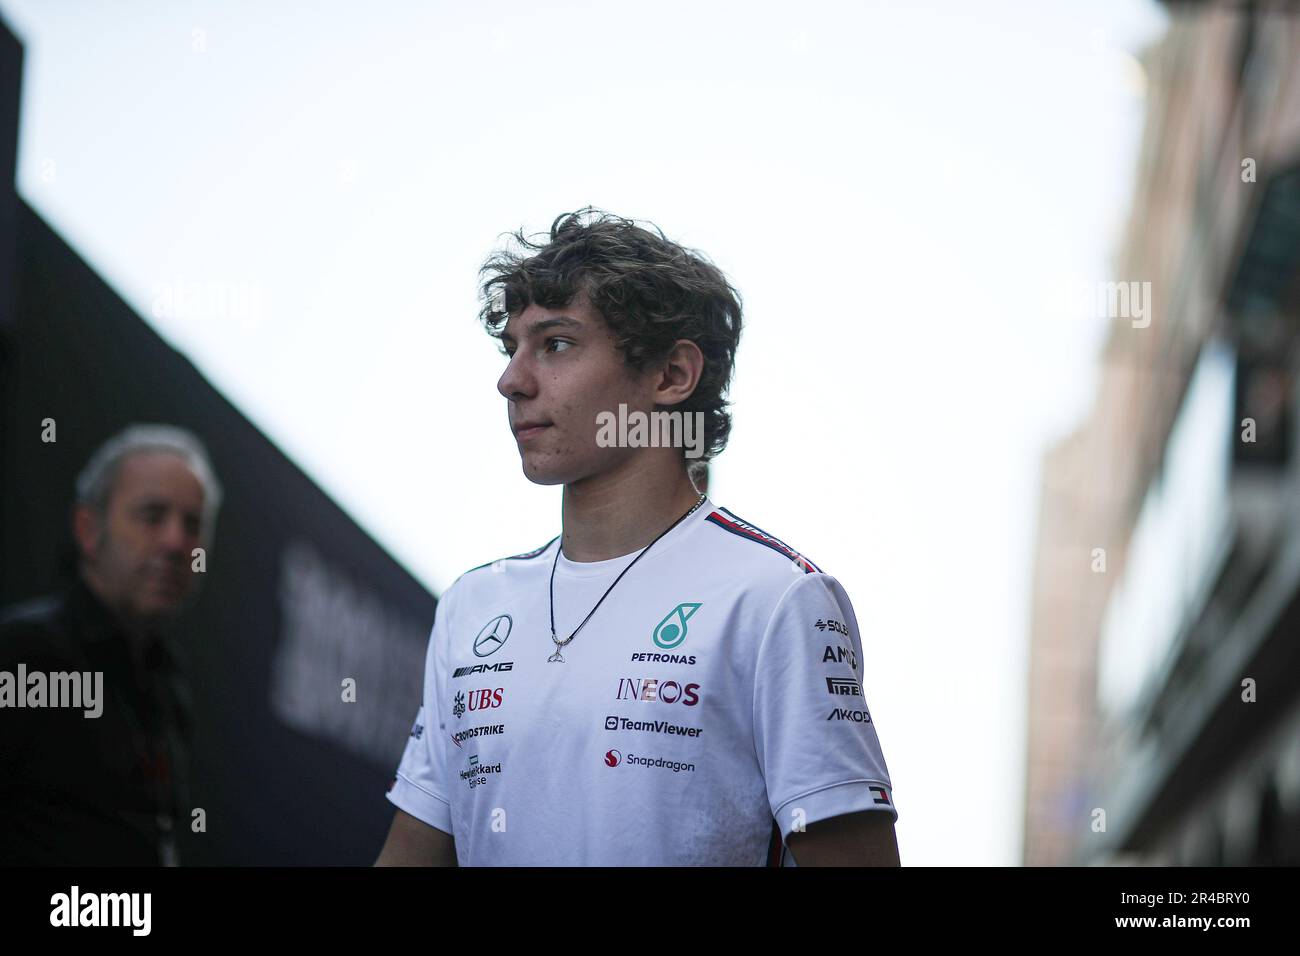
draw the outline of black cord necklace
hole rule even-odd
[[[562,648],[570,643],[621,579],[642,556],[659,540],[698,509],[708,496],[702,493],[700,498],[690,509],[659,535],[637,555],[619,575],[601,597],[597,603],[569,637],[561,641],[556,635],[554,612],[554,581],[555,571],[562,548],[562,534],[553,565],[550,580],[550,622],[552,639],[556,646],[555,652],[548,658],[548,662],[564,662],[561,652]]]

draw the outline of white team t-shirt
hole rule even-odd
[[[830,817],[869,809],[896,815],[888,769],[862,690],[864,658],[854,611],[841,583],[778,540],[707,499],[630,568],[554,663],[548,585],[560,542],[465,572],[440,598],[428,649],[422,703],[387,798],[397,807],[454,837],[459,865],[599,866],[702,865],[794,865],[783,843],[793,830]],[[554,582],[555,630],[561,640],[573,632],[615,579],[641,552],[580,564],[559,553]]]

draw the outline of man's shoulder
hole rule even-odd
[[[746,511],[744,516],[728,508],[717,506],[700,522],[697,552],[699,561],[711,579],[743,609],[743,616],[757,627],[770,620],[783,604],[816,604],[830,591],[837,600],[842,601],[839,581],[801,550],[768,529],[770,525],[759,526]]]
[[[0,609],[0,664],[67,658],[65,614],[67,595],[60,592],[34,598]]]
[[[490,569],[495,572],[499,573],[507,567],[506,562],[521,562],[532,561],[539,558],[556,541],[557,535],[543,545],[530,551],[501,557],[472,568],[463,573],[457,581],[484,569]]]
[[[782,590],[797,577],[825,572],[802,552],[785,541],[725,507],[717,506],[703,519],[701,532],[711,555],[723,558],[729,568],[752,578],[754,585],[766,589],[775,586]]]
[[[443,601],[453,598],[459,603],[493,595],[501,588],[514,586],[521,574],[533,574],[538,569],[550,570],[542,557],[557,540],[558,535],[542,546],[529,551],[501,557],[464,571],[442,594],[438,600]]]

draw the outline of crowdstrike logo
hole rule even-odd
[[[504,724],[493,724],[469,728],[451,735],[451,738],[458,747],[462,745],[463,741],[481,736],[502,734],[504,731]]]
[[[657,701],[667,704],[680,703],[686,706],[696,706],[699,702],[698,692],[700,685],[694,682],[683,685],[674,680],[642,679],[620,678],[616,699],[625,700],[636,700],[644,702]]]

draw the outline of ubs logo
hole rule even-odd
[[[481,711],[501,706],[504,688],[486,688],[474,690],[469,693],[469,711]]]
[[[506,642],[512,630],[512,618],[507,614],[503,614],[494,618],[485,624],[474,640],[473,649],[474,654],[479,657],[487,657],[499,650]]]
[[[457,692],[453,700],[452,713],[458,719],[462,718],[466,711],[481,711],[501,706],[504,688],[485,688],[468,691],[468,700],[465,691]]]

